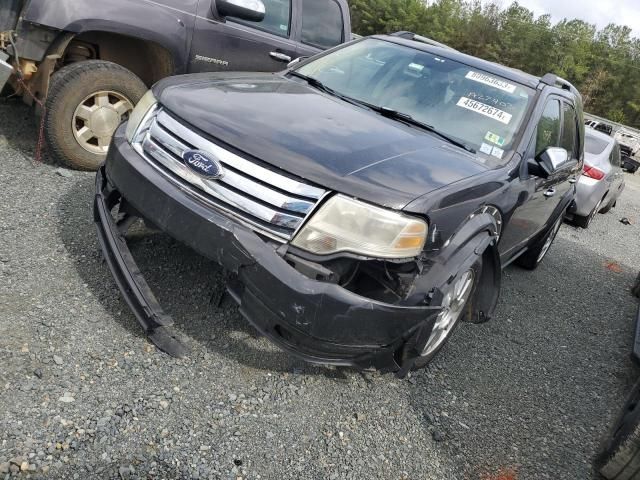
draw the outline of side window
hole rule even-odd
[[[610,156],[610,162],[613,166],[618,167],[622,166],[621,165],[621,154],[620,147],[618,143],[615,143],[611,153]]]
[[[339,4],[334,0],[303,0],[302,4],[303,8],[302,15],[302,42],[308,44],[322,48],[329,48],[342,43],[344,27],[343,20],[343,15]]]
[[[578,143],[577,124],[577,117],[574,107],[563,101],[563,126],[560,146],[569,152],[569,158],[573,159],[577,158],[577,154],[579,147]]]
[[[535,155],[537,157],[539,155],[549,147],[559,147],[561,117],[560,112],[560,100],[549,100],[546,106],[537,127]]]
[[[239,23],[263,30],[276,35],[288,38],[290,29],[291,4],[291,0],[263,0],[265,7],[265,18],[260,22],[254,22],[237,19],[233,17],[229,17],[229,19]]]

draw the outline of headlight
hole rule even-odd
[[[424,247],[428,228],[427,223],[420,219],[382,208],[377,207],[339,195],[328,200],[312,217],[291,242],[294,246],[318,254],[328,254],[345,251],[373,257],[390,258],[406,258],[419,255]]]
[[[131,113],[128,120],[125,133],[126,138],[131,144],[133,141],[136,133],[141,123],[148,112],[157,102],[156,98],[150,89],[141,99]]]

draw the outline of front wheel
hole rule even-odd
[[[143,82],[132,72],[115,63],[97,60],[91,60],[71,64],[57,71],[52,77],[51,86],[46,103],[45,134],[50,150],[55,159],[74,169],[96,171],[105,159],[112,136],[119,124],[127,119],[134,106],[144,94],[147,89]]]
[[[473,300],[477,292],[478,282],[481,278],[483,262],[481,257],[468,269],[458,274],[445,289],[443,293],[442,310],[437,317],[429,339],[424,347],[421,355],[414,363],[414,370],[425,367],[437,354],[452,335],[465,315],[471,317],[473,312],[469,312],[475,304]]]
[[[525,269],[532,270],[536,269],[543,260],[553,243],[562,224],[563,216],[561,215],[556,222],[541,239],[537,240],[535,244],[524,254],[517,259],[515,263]]]

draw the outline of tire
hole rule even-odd
[[[98,60],[91,60],[71,64],[59,70],[52,76],[50,88],[46,103],[45,135],[51,155],[60,162],[74,169],[92,171],[96,171],[106,158],[106,150],[114,131],[121,121],[126,119],[133,107],[147,91],[145,84],[133,73],[121,66],[114,63]]]
[[[602,444],[600,453],[595,457],[594,464],[597,470],[608,480],[640,480],[640,380],[634,386],[626,401],[622,410],[615,422],[613,427]]]
[[[484,263],[481,256],[470,268],[469,271],[473,272],[474,283],[473,283],[469,297],[463,306],[459,315],[448,332],[439,345],[435,348],[427,355],[420,357],[416,360],[412,369],[417,370],[423,368],[430,363],[449,340],[466,317],[473,317],[473,312],[472,311],[476,302],[476,298],[478,291],[478,287],[479,281],[482,277]],[[458,272],[461,274],[466,272]]]
[[[607,214],[615,205],[615,202],[610,202],[608,205],[602,208],[601,208],[599,213],[603,214]]]
[[[640,298],[640,273],[636,278],[636,280],[633,286],[631,291],[633,295],[639,298]]]
[[[584,229],[588,228],[595,217],[602,210],[601,208],[602,200],[597,203],[593,210],[586,216],[575,215],[572,221],[575,225]]]
[[[547,232],[538,240],[534,244],[527,252],[518,258],[515,262],[520,267],[530,270],[535,270],[542,262],[554,241],[561,226],[563,219],[563,215],[561,215]]]

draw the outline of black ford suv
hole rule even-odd
[[[262,333],[284,349],[311,362],[395,371],[400,376],[427,363],[438,351],[461,321],[482,322],[490,318],[498,299],[502,269],[512,261],[533,270],[544,258],[574,197],[574,184],[583,164],[584,127],[581,97],[572,85],[552,74],[539,78],[466,55],[409,32],[368,37],[305,60],[280,73],[231,73],[190,75],[162,80],[145,95],[128,122],[117,129],[107,160],[96,179],[95,219],[103,252],[125,298],[150,337],[161,349],[178,356],[185,351],[165,314],[134,263],[123,236],[135,218],[142,218],[229,270],[228,291],[240,306],[240,312]]]

